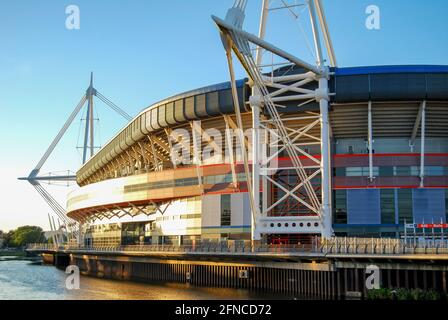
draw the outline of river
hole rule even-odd
[[[263,299],[294,299],[290,296],[284,296],[277,294],[263,293],[241,289],[213,288],[196,287],[188,284],[166,283],[141,283],[119,281],[80,276],[80,290],[69,290],[65,288],[66,275],[64,271],[49,265],[43,265],[39,259],[31,259],[2,256],[0,260],[0,300],[114,300],[118,299],[129,300],[211,300],[242,299],[246,300]]]

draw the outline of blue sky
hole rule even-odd
[[[16,177],[27,175],[37,162],[87,88],[90,70],[95,72],[95,85],[98,90],[132,115],[159,100],[186,90],[228,80],[227,65],[217,30],[210,18],[211,13],[223,18],[234,0],[174,0],[168,1],[144,0],[78,0],[14,1],[0,0],[0,136],[2,140],[0,163],[0,201],[0,229],[6,230],[25,224],[36,224],[48,229],[47,214],[50,210],[28,183],[16,181]],[[323,0],[339,66],[349,66],[395,64],[448,64],[448,23],[446,17],[448,2],[441,0],[423,1],[397,0]],[[269,20],[267,40],[309,61],[310,56],[297,23],[286,11],[273,12]],[[79,116],[42,171],[76,170],[80,163],[80,156],[76,148],[80,127]],[[103,144],[126,123],[98,102],[96,109],[100,118],[100,135],[96,138]],[[245,29],[256,34],[261,0],[249,0],[246,16]],[[81,11],[80,30],[65,29],[65,8],[72,4],[78,5]],[[369,30],[365,27],[366,7],[371,4],[379,6],[381,14],[381,30]],[[54,187],[48,188],[64,206],[68,188]],[[244,77],[243,71],[239,68],[236,75]],[[272,0],[274,6],[280,4],[280,0]]]

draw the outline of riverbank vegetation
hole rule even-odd
[[[382,288],[380,289],[376,289],[368,290],[367,295],[367,300],[403,300],[407,301],[414,300],[442,300],[447,301],[448,297],[446,294],[430,289],[431,290],[413,289],[400,288],[394,289]]]
[[[13,230],[6,232],[0,231],[0,249],[7,248],[17,248],[19,252],[20,249],[31,243],[45,242],[44,234],[42,228],[35,226],[23,226]]]
[[[7,249],[9,250],[4,249],[0,249],[0,257],[6,257],[4,256],[13,257],[24,257],[26,256],[26,252],[24,250],[18,249]]]

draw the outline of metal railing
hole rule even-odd
[[[387,238],[364,238],[334,237],[329,239],[318,239],[311,244],[301,244],[295,245],[279,244],[263,245],[246,242],[237,243],[219,242],[202,243],[194,245],[127,245],[95,246],[73,245],[35,244],[28,245],[27,250],[44,251],[70,251],[113,252],[156,253],[190,253],[195,254],[222,253],[235,254],[239,253],[250,254],[260,254],[264,253],[279,254],[302,254],[306,253],[313,254],[368,255],[393,255],[416,254],[448,254],[448,238],[441,241],[434,241],[428,240],[415,243],[408,243],[401,239]]]
[[[193,253],[197,254],[204,253],[226,253],[230,254],[243,253],[275,253],[280,254],[285,253],[303,253],[318,252],[317,248],[314,248],[310,245],[254,245],[245,243],[236,245],[229,245],[226,243],[208,243],[210,244],[190,245],[129,245],[107,246],[91,246],[69,245],[37,244],[31,244],[27,246],[27,250],[44,251],[81,251],[104,252],[124,252],[147,253]]]
[[[335,237],[328,239],[322,239],[320,243],[321,252],[327,254],[345,254],[349,255],[354,254],[385,255],[416,254],[448,254],[448,240],[437,241],[427,240],[416,243],[408,243],[401,239],[387,238],[365,238]]]

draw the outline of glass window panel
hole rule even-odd
[[[361,167],[347,167],[346,170],[346,176],[362,176],[363,168]]]
[[[381,208],[381,223],[384,224],[394,224],[395,222],[395,190],[393,189],[382,189],[380,194]]]
[[[231,224],[231,195],[225,194],[226,195],[221,195],[221,226],[230,226]]]
[[[443,176],[444,174],[444,167],[440,166],[425,166],[425,175],[430,176]]]
[[[396,166],[395,169],[395,175],[398,176],[411,176],[411,167],[407,166]]]
[[[338,167],[334,168],[334,175],[337,176],[345,176],[346,174],[346,168],[344,167]]]
[[[334,210],[334,223],[339,224],[346,224],[347,222],[347,201],[346,190],[335,190],[334,193],[334,203],[335,201]]]
[[[413,221],[412,198],[412,189],[398,189],[398,200],[399,220],[399,224],[403,224],[405,220],[408,223],[412,223]]]

